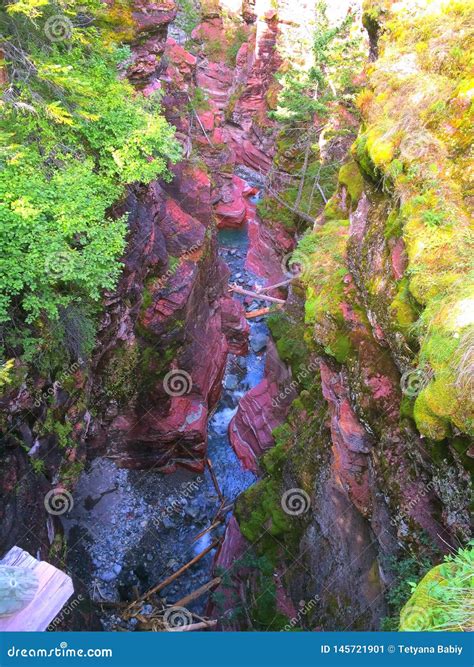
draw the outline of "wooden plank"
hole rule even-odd
[[[0,561],[0,565],[18,566],[35,571],[40,582],[35,597],[27,607],[12,616],[0,618],[0,631],[44,631],[58,614],[74,592],[72,580],[68,575],[46,562],[37,560],[27,552],[15,546]]]

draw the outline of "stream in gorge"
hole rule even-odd
[[[199,534],[209,526],[221,507],[221,502],[208,468],[202,474],[180,469],[173,474],[120,468],[108,457],[100,457],[93,460],[83,473],[75,490],[73,508],[64,521],[68,542],[68,563],[71,570],[94,601],[130,601],[170,575],[208,547],[214,539],[224,536],[225,522],[196,540]],[[221,398],[208,423],[208,455],[227,507],[257,479],[253,473],[244,469],[229,441],[228,426],[242,397],[263,379],[268,331],[263,317],[250,319],[249,353],[245,356],[228,355]],[[245,269],[248,241],[247,227],[218,231],[219,254],[229,267],[230,273],[229,281],[245,287],[253,287],[264,282]],[[208,554],[162,591],[170,605],[210,581],[216,549],[212,549]],[[101,621],[105,630],[119,626],[132,631],[137,620],[122,621],[114,611],[107,610],[102,613]],[[189,605],[189,610],[198,614],[204,614],[208,594]],[[151,605],[145,604],[142,611],[145,615],[153,610]],[[249,309],[259,307],[254,301]],[[234,295],[242,301],[244,296]]]

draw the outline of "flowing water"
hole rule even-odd
[[[135,600],[137,590],[142,592],[167,577],[202,551],[217,537],[223,535],[224,525],[196,540],[196,536],[210,525],[221,504],[209,471],[199,474],[184,470],[168,475],[157,472],[120,469],[109,459],[102,457],[92,461],[81,477],[75,491],[73,508],[64,521],[68,539],[68,564],[75,577],[95,600]],[[244,469],[230,445],[227,430],[241,397],[263,378],[268,330],[262,318],[250,319],[250,352],[245,357],[228,355],[221,398],[209,422],[208,454],[227,506],[255,481],[254,474]],[[220,230],[219,235],[219,253],[230,268],[230,281],[252,288],[259,280],[244,268],[248,244],[246,228],[235,230]],[[161,593],[171,604],[210,580],[215,548]],[[106,630],[122,622],[114,612],[104,612],[101,621]],[[206,602],[205,596],[188,607],[192,612],[203,613]],[[151,612],[151,605],[144,605],[144,614]],[[123,626],[133,630],[133,619]],[[248,308],[258,308],[255,301]]]

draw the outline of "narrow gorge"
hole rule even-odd
[[[67,3],[67,12],[48,0],[43,15],[32,0],[3,8],[0,81],[3,97],[0,232],[9,258],[0,269],[1,359],[0,556],[16,545],[71,575],[79,603],[50,630],[202,631],[472,630],[474,622],[466,576],[472,577],[471,501],[473,462],[474,333],[472,120],[474,11],[468,2],[427,0],[343,0],[337,3],[282,0],[114,0]],[[438,586],[451,584],[454,597],[447,603]],[[25,176],[14,171],[23,160]]]

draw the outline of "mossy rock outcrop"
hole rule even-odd
[[[399,631],[472,631],[474,627],[474,549],[463,549],[453,557],[448,557],[447,562],[436,566],[429,571],[417,585],[410,598],[401,611]]]

